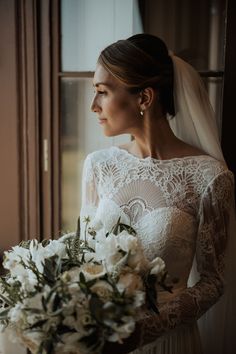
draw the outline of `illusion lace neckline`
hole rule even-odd
[[[139,157],[131,153],[127,150],[118,146],[114,146],[110,147],[113,148],[135,160],[140,161],[147,162],[145,161],[150,161],[158,163],[162,163],[169,162],[185,160],[199,158],[210,158],[212,157],[206,154],[194,155],[189,155],[181,157],[175,157],[168,159],[159,159],[149,156],[142,158]]]

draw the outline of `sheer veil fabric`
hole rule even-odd
[[[201,149],[206,153],[220,161],[224,161],[220,143],[220,139],[215,117],[206,89],[198,73],[187,63],[176,56],[172,56],[174,68],[174,95],[176,115],[168,121],[171,128],[177,137],[190,144]],[[232,354],[236,352],[236,336],[233,332],[236,321],[236,283],[235,279],[236,269],[236,226],[235,203],[232,199],[231,214],[229,224],[229,234],[226,258],[225,285],[225,292],[219,301],[198,320],[204,354]],[[198,279],[198,273],[194,262],[189,279],[189,285],[195,284]]]

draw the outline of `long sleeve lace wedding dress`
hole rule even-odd
[[[233,188],[233,175],[223,163],[207,155],[191,156],[166,160],[158,160],[150,157],[144,158],[139,158],[118,147],[112,147],[107,149],[99,150],[88,155],[84,163],[81,218],[88,215],[92,217],[96,214],[112,226],[117,221],[117,217],[121,215],[121,221],[132,225],[136,231],[146,254],[149,259],[159,256],[163,258],[171,277],[180,279],[174,287],[172,294],[161,289],[158,294],[159,315],[150,315],[143,319],[143,332],[140,347],[132,353],[139,354],[201,354],[202,350],[197,321],[219,298],[223,292],[224,284],[223,274],[224,268],[224,257],[227,240],[227,223]],[[200,279],[194,284],[189,286],[189,277],[195,261]]]

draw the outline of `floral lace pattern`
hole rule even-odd
[[[143,340],[142,345],[151,342],[164,333],[181,325],[193,323],[217,301],[223,292],[224,284],[224,257],[227,241],[227,223],[233,189],[233,175],[222,163],[206,155],[177,158],[166,160],[157,160],[149,157],[140,159],[117,147],[97,151],[87,156],[84,166],[83,181],[83,192],[81,216],[90,214],[100,207],[103,217],[110,218],[110,223],[116,222],[117,214],[121,216],[125,222],[131,222],[136,231],[148,258],[160,256],[165,260],[169,273],[175,278],[180,278],[172,295],[163,291],[159,296],[158,300],[161,306],[161,311],[159,316],[148,315],[148,319],[142,319]],[[187,285],[194,257],[196,257],[199,281],[191,287]]]

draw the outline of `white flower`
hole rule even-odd
[[[105,229],[103,229],[99,230],[96,234],[96,236],[95,240],[100,243],[102,243],[106,242],[106,233]]]
[[[79,282],[80,278],[79,275],[80,271],[79,271],[78,267],[74,267],[70,269],[71,270],[66,271],[61,275],[61,279],[65,282],[68,283],[66,282],[71,282],[71,281],[75,282]]]
[[[153,274],[158,276],[160,274],[165,270],[165,263],[162,258],[158,257],[157,257],[150,262],[150,267],[151,269],[150,274]]]
[[[96,258],[98,260],[107,260],[118,252],[117,244],[116,240],[116,236],[113,234],[109,234],[109,236],[103,238],[103,234],[99,234],[99,238],[98,241],[95,246]]]
[[[141,248],[138,248],[138,249],[135,254],[133,254],[129,255],[127,262],[127,265],[136,271],[145,272],[148,268],[149,263],[145,257],[143,252]]]
[[[142,276],[148,272],[159,275],[165,268],[165,263],[158,257],[150,263],[146,258],[138,238],[130,234],[125,230],[116,235],[111,232],[119,217],[122,223],[129,224],[122,212],[118,213],[115,204],[108,210],[100,205],[95,218],[91,223],[88,217],[85,226],[95,232],[91,235],[87,232],[86,243],[82,241],[78,256],[70,261],[65,249],[70,246],[69,239],[75,237],[75,233],[68,234],[57,240],[49,240],[48,244],[44,246],[36,240],[32,240],[29,244],[29,250],[19,246],[14,247],[11,252],[6,252],[5,259],[6,269],[10,269],[8,284],[13,286],[15,282],[20,282],[19,296],[11,308],[8,315],[10,326],[15,327],[16,336],[24,335],[24,341],[36,352],[39,348],[40,344],[63,324],[72,331],[64,335],[58,334],[63,342],[59,340],[54,349],[56,353],[80,352],[84,353],[89,350],[82,338],[93,336],[94,327],[99,326],[98,331],[103,332],[104,326],[109,326],[112,331],[104,331],[104,335],[99,340],[98,346],[102,346],[105,340],[121,342],[134,331],[136,315],[140,314],[139,309],[145,302],[144,284]],[[47,259],[56,256],[56,267],[60,273],[50,286],[46,285],[47,281],[42,275],[45,270],[45,263]],[[99,310],[104,311],[101,316],[102,321],[98,323],[90,300],[97,296],[103,301]],[[115,294],[114,283],[124,298],[124,302],[120,307],[114,302]],[[82,287],[83,275],[86,282],[93,280],[90,284],[90,291],[86,292]],[[43,321],[38,333],[36,328],[28,329],[38,321]],[[35,276],[34,269],[34,264],[39,272]],[[60,267],[63,258],[65,258],[65,263]],[[109,283],[105,276],[109,274]],[[110,337],[105,339],[105,334]],[[46,304],[41,300],[45,300]]]
[[[61,338],[64,344],[58,343],[57,348],[62,351],[60,352],[66,353],[75,352],[79,354],[78,347],[80,347],[79,342],[79,340],[83,337],[84,333],[80,333],[76,332],[77,333],[67,333],[62,335]]]
[[[77,306],[76,309],[76,321],[74,324],[74,328],[80,333],[85,335],[89,333],[89,329],[85,329],[87,325],[94,324],[94,321],[91,315],[91,313],[88,307],[83,307]]]
[[[127,272],[126,274],[125,270],[119,277],[119,282],[118,280],[117,286],[120,292],[126,291],[124,292],[128,295],[134,295],[137,291],[138,290],[143,290],[143,282],[139,274]]]
[[[102,280],[98,280],[90,289],[93,293],[95,293],[100,297],[103,299],[108,300],[110,300],[113,292],[112,286],[108,283],[107,282]]]
[[[92,263],[85,263],[81,266],[80,271],[81,272],[84,274],[86,281],[92,280],[100,277],[106,274],[106,270],[103,264],[95,264],[91,262]]]
[[[23,304],[25,308],[36,308],[42,310],[43,310],[42,303],[42,298],[43,294],[42,292],[40,293],[36,293],[34,296],[28,297],[23,300]]]
[[[106,267],[108,273],[113,273],[118,271],[126,261],[126,254],[122,253],[119,246],[117,244],[117,236],[113,234],[111,234],[103,240],[96,243],[95,249],[96,259],[98,261],[102,261]]]
[[[109,209],[108,211],[107,205],[107,201],[105,198],[101,199],[98,207],[96,213],[94,220],[96,224],[98,224],[101,229],[101,224],[102,224],[105,230],[110,232],[112,229],[114,225],[116,225],[117,222],[120,216],[121,219],[120,222],[125,224],[129,224],[129,220],[128,216],[124,213],[122,211],[115,203],[111,203],[110,199],[109,202]],[[93,222],[92,221],[93,228],[95,226]]]
[[[138,290],[135,292],[135,296],[134,305],[135,307],[139,307],[142,306],[145,302],[145,292],[143,291]]]
[[[47,257],[52,257],[50,256],[56,255],[60,258],[64,257],[66,254],[66,246],[57,240],[50,240],[50,243],[45,247],[44,248],[47,254]]]
[[[63,323],[63,324],[71,328],[75,328],[76,322],[75,316],[71,315],[70,316],[68,315],[64,318]]]
[[[75,232],[71,232],[66,234],[65,234],[58,239],[58,242],[65,243],[65,241],[66,241],[72,238],[76,237],[76,233]]]
[[[114,333],[108,337],[108,341],[113,342],[117,342],[121,343],[123,342],[122,339],[128,338],[130,334],[134,331],[135,327],[135,322],[133,317],[129,316],[123,316],[122,319],[125,323],[121,325],[119,325],[115,323],[111,326],[114,331]]]
[[[7,269],[11,271],[16,267],[24,260],[24,262],[27,262],[29,260],[30,254],[29,250],[20,246],[14,246],[11,251],[4,252],[4,260],[3,264],[5,269]]]
[[[96,216],[95,217],[89,224],[89,227],[95,231],[96,232],[101,229],[103,225],[101,220]]]
[[[24,266],[20,264],[16,264],[11,270],[11,278],[8,279],[8,283],[10,284],[14,284],[17,280],[20,284],[21,286],[21,288],[24,292],[33,291],[35,290],[35,286],[39,283],[38,282],[36,275],[33,272],[33,271],[27,268],[24,268]]]
[[[28,346],[33,353],[35,352],[40,345],[43,339],[46,339],[44,338],[45,334],[41,331],[40,330],[38,331],[34,331],[24,332],[23,336],[22,337],[22,342],[23,344]]]
[[[23,318],[23,314],[22,310],[24,309],[24,305],[21,303],[16,303],[16,305],[12,308],[10,310],[8,316],[10,321],[13,323],[15,322],[16,323],[22,319]]]
[[[136,251],[138,246],[138,238],[130,234],[126,231],[125,230],[116,236],[117,247],[118,247],[127,253],[130,252],[130,254],[135,254]]]
[[[37,268],[40,273],[43,273],[44,269],[45,260],[55,255],[56,255],[60,258],[61,258],[66,255],[66,245],[61,242],[57,240],[50,240],[49,244],[46,246],[44,248],[40,242],[39,244],[37,240],[32,240],[30,243],[30,251],[32,259],[32,261],[36,263]]]
[[[86,238],[87,244],[88,246],[94,250],[95,248],[96,241],[92,235],[88,234]]]

